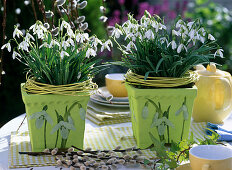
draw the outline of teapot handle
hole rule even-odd
[[[216,82],[214,86],[215,90],[214,88],[215,93],[216,91],[215,96],[215,108],[218,110],[222,110],[220,109],[226,110],[230,108],[232,103],[232,93],[231,84],[229,80],[225,78],[221,78],[217,80],[216,81]],[[222,87],[224,88],[221,88]]]

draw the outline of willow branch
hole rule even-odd
[[[34,16],[36,21],[37,21],[37,16],[35,8],[34,0],[31,0],[31,3],[33,11]]]
[[[3,4],[4,2],[4,9],[3,20],[2,25],[3,29],[2,40],[2,45],[5,44],[5,35],[6,21],[6,0],[4,0]],[[2,48],[1,52],[0,63],[0,85],[1,83],[1,77],[3,70],[3,59],[4,51]]]

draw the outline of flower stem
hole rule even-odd
[[[181,142],[182,140],[184,131],[185,121],[184,119],[183,122],[183,123],[181,135]]]
[[[59,131],[58,129],[57,133],[55,145],[55,149],[57,146],[58,139],[59,137]]]
[[[47,120],[45,120],[44,133],[44,144],[45,148],[47,148],[46,141],[46,132]]]

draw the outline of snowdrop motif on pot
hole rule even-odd
[[[188,22],[183,21],[181,18],[177,18],[174,24],[170,26],[166,26],[163,21],[159,16],[151,16],[146,10],[144,16],[138,21],[128,14],[128,20],[121,25],[116,25],[112,33],[111,37],[116,43],[121,51],[123,56],[121,61],[113,63],[130,68],[126,75],[126,83],[132,116],[132,123],[133,133],[136,139],[139,148],[148,148],[152,143],[149,133],[150,133],[162,142],[171,143],[172,141],[177,142],[182,140],[188,138],[192,111],[193,102],[197,93],[197,89],[194,84],[199,76],[191,70],[195,65],[208,63],[217,56],[223,57],[222,49],[217,44],[214,37],[203,28],[199,20]],[[118,44],[118,38],[125,40],[125,44]]]
[[[1,47],[6,48],[10,51],[12,42],[16,46],[13,50],[13,59],[17,59],[21,62],[26,65],[27,73],[27,79],[26,83],[21,84],[21,91],[26,110],[31,143],[33,151],[41,151],[46,148],[66,148],[75,145],[81,148],[83,147],[83,143],[85,123],[85,116],[86,108],[91,92],[97,88],[96,84],[92,82],[93,76],[100,71],[101,66],[95,66],[99,61],[96,56],[99,48],[102,51],[106,49],[110,50],[112,44],[110,40],[104,41],[99,40],[96,36],[89,37],[89,33],[84,33],[82,29],[73,30],[68,22],[61,20],[55,34],[47,29],[42,22],[38,21],[27,30],[25,35],[16,26],[13,34],[13,38],[6,44]]]

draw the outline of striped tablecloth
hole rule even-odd
[[[136,146],[135,138],[134,140],[133,135],[131,127],[122,127],[118,128],[106,127],[99,128],[95,128],[94,130],[90,130],[86,129],[85,134],[84,144],[84,148],[90,147],[94,150],[114,149],[115,147],[119,145],[123,148],[127,148],[131,147]],[[36,156],[21,155],[17,152],[24,151],[31,151],[30,140],[28,132],[19,133],[15,132],[12,132],[11,137],[10,149],[9,158],[9,168],[16,168],[46,166],[51,166],[55,165],[55,161],[54,157],[50,156]],[[195,140],[196,138],[202,139],[206,137],[204,130],[206,123],[192,123],[191,126],[190,133],[193,132]],[[149,150],[143,150],[143,155],[149,158],[156,157],[155,153]]]

